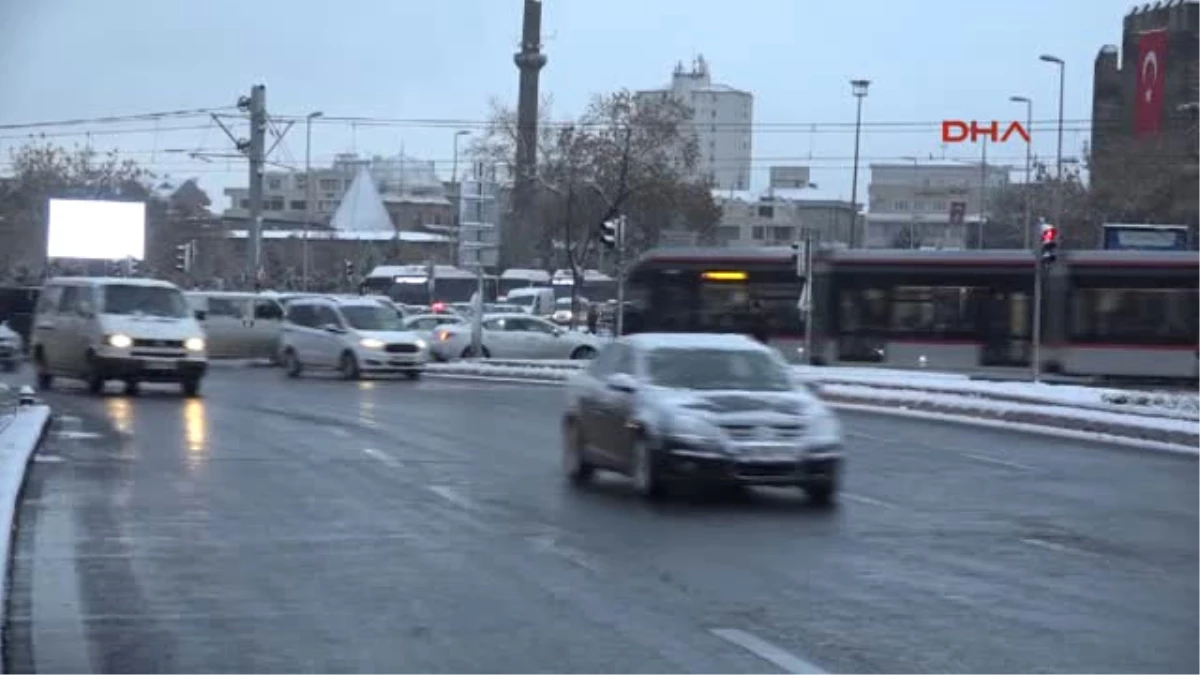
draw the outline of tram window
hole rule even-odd
[[[1197,306],[1200,296],[1195,289],[1151,289],[1077,288],[1072,291],[1071,314],[1071,340],[1078,342],[1127,342],[1158,344],[1196,344],[1198,337],[1198,313]]]
[[[954,286],[911,287],[897,287],[893,290],[891,322],[891,329],[894,333],[947,336],[972,334],[975,330],[976,307],[985,289]]]
[[[839,330],[843,332],[855,332],[864,330],[877,331],[886,330],[888,325],[887,296],[885,290],[874,288],[842,288],[839,293],[838,313]]]

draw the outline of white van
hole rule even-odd
[[[203,291],[191,291],[184,294],[203,326],[208,341],[207,348],[208,356],[213,359],[277,359],[284,312],[281,298],[276,295],[247,292]]]
[[[31,354],[40,388],[49,389],[55,377],[83,379],[92,393],[101,393],[108,380],[124,380],[127,393],[135,393],[142,382],[178,382],[186,396],[197,396],[207,368],[205,335],[180,289],[166,281],[135,278],[55,278],[46,282],[36,307],[31,342]]]
[[[551,317],[555,310],[555,295],[553,289],[548,287],[529,287],[515,289],[509,292],[506,297],[505,304],[520,306],[523,312],[541,317]]]

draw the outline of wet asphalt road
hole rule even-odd
[[[75,388],[46,395],[62,418],[30,470],[16,533],[5,658],[14,672],[806,672],[1197,672],[1197,463],[1193,460],[975,428],[847,413],[850,471],[840,509],[814,510],[798,493],[761,491],[745,496],[692,496],[655,506],[645,505],[616,477],[576,492],[559,475],[557,426],[562,394],[557,388],[444,380],[349,383],[320,377],[288,382],[276,370],[215,370],[201,400],[186,401],[168,388],[94,398]]]

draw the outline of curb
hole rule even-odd
[[[0,645],[7,641],[8,592],[10,585],[10,559],[15,533],[17,509],[24,487],[28,465],[34,452],[43,443],[51,425],[51,411],[48,405],[39,404],[19,410],[0,436],[0,524],[7,526],[7,534],[0,541],[0,573],[4,582],[0,585]],[[13,438],[14,432],[24,432],[22,439],[4,440]],[[4,664],[0,659],[0,673],[4,673]]]

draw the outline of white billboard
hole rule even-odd
[[[141,202],[51,199],[49,203],[49,218],[47,238],[47,256],[53,258],[112,260],[130,258],[142,260],[145,254],[145,204]]]

